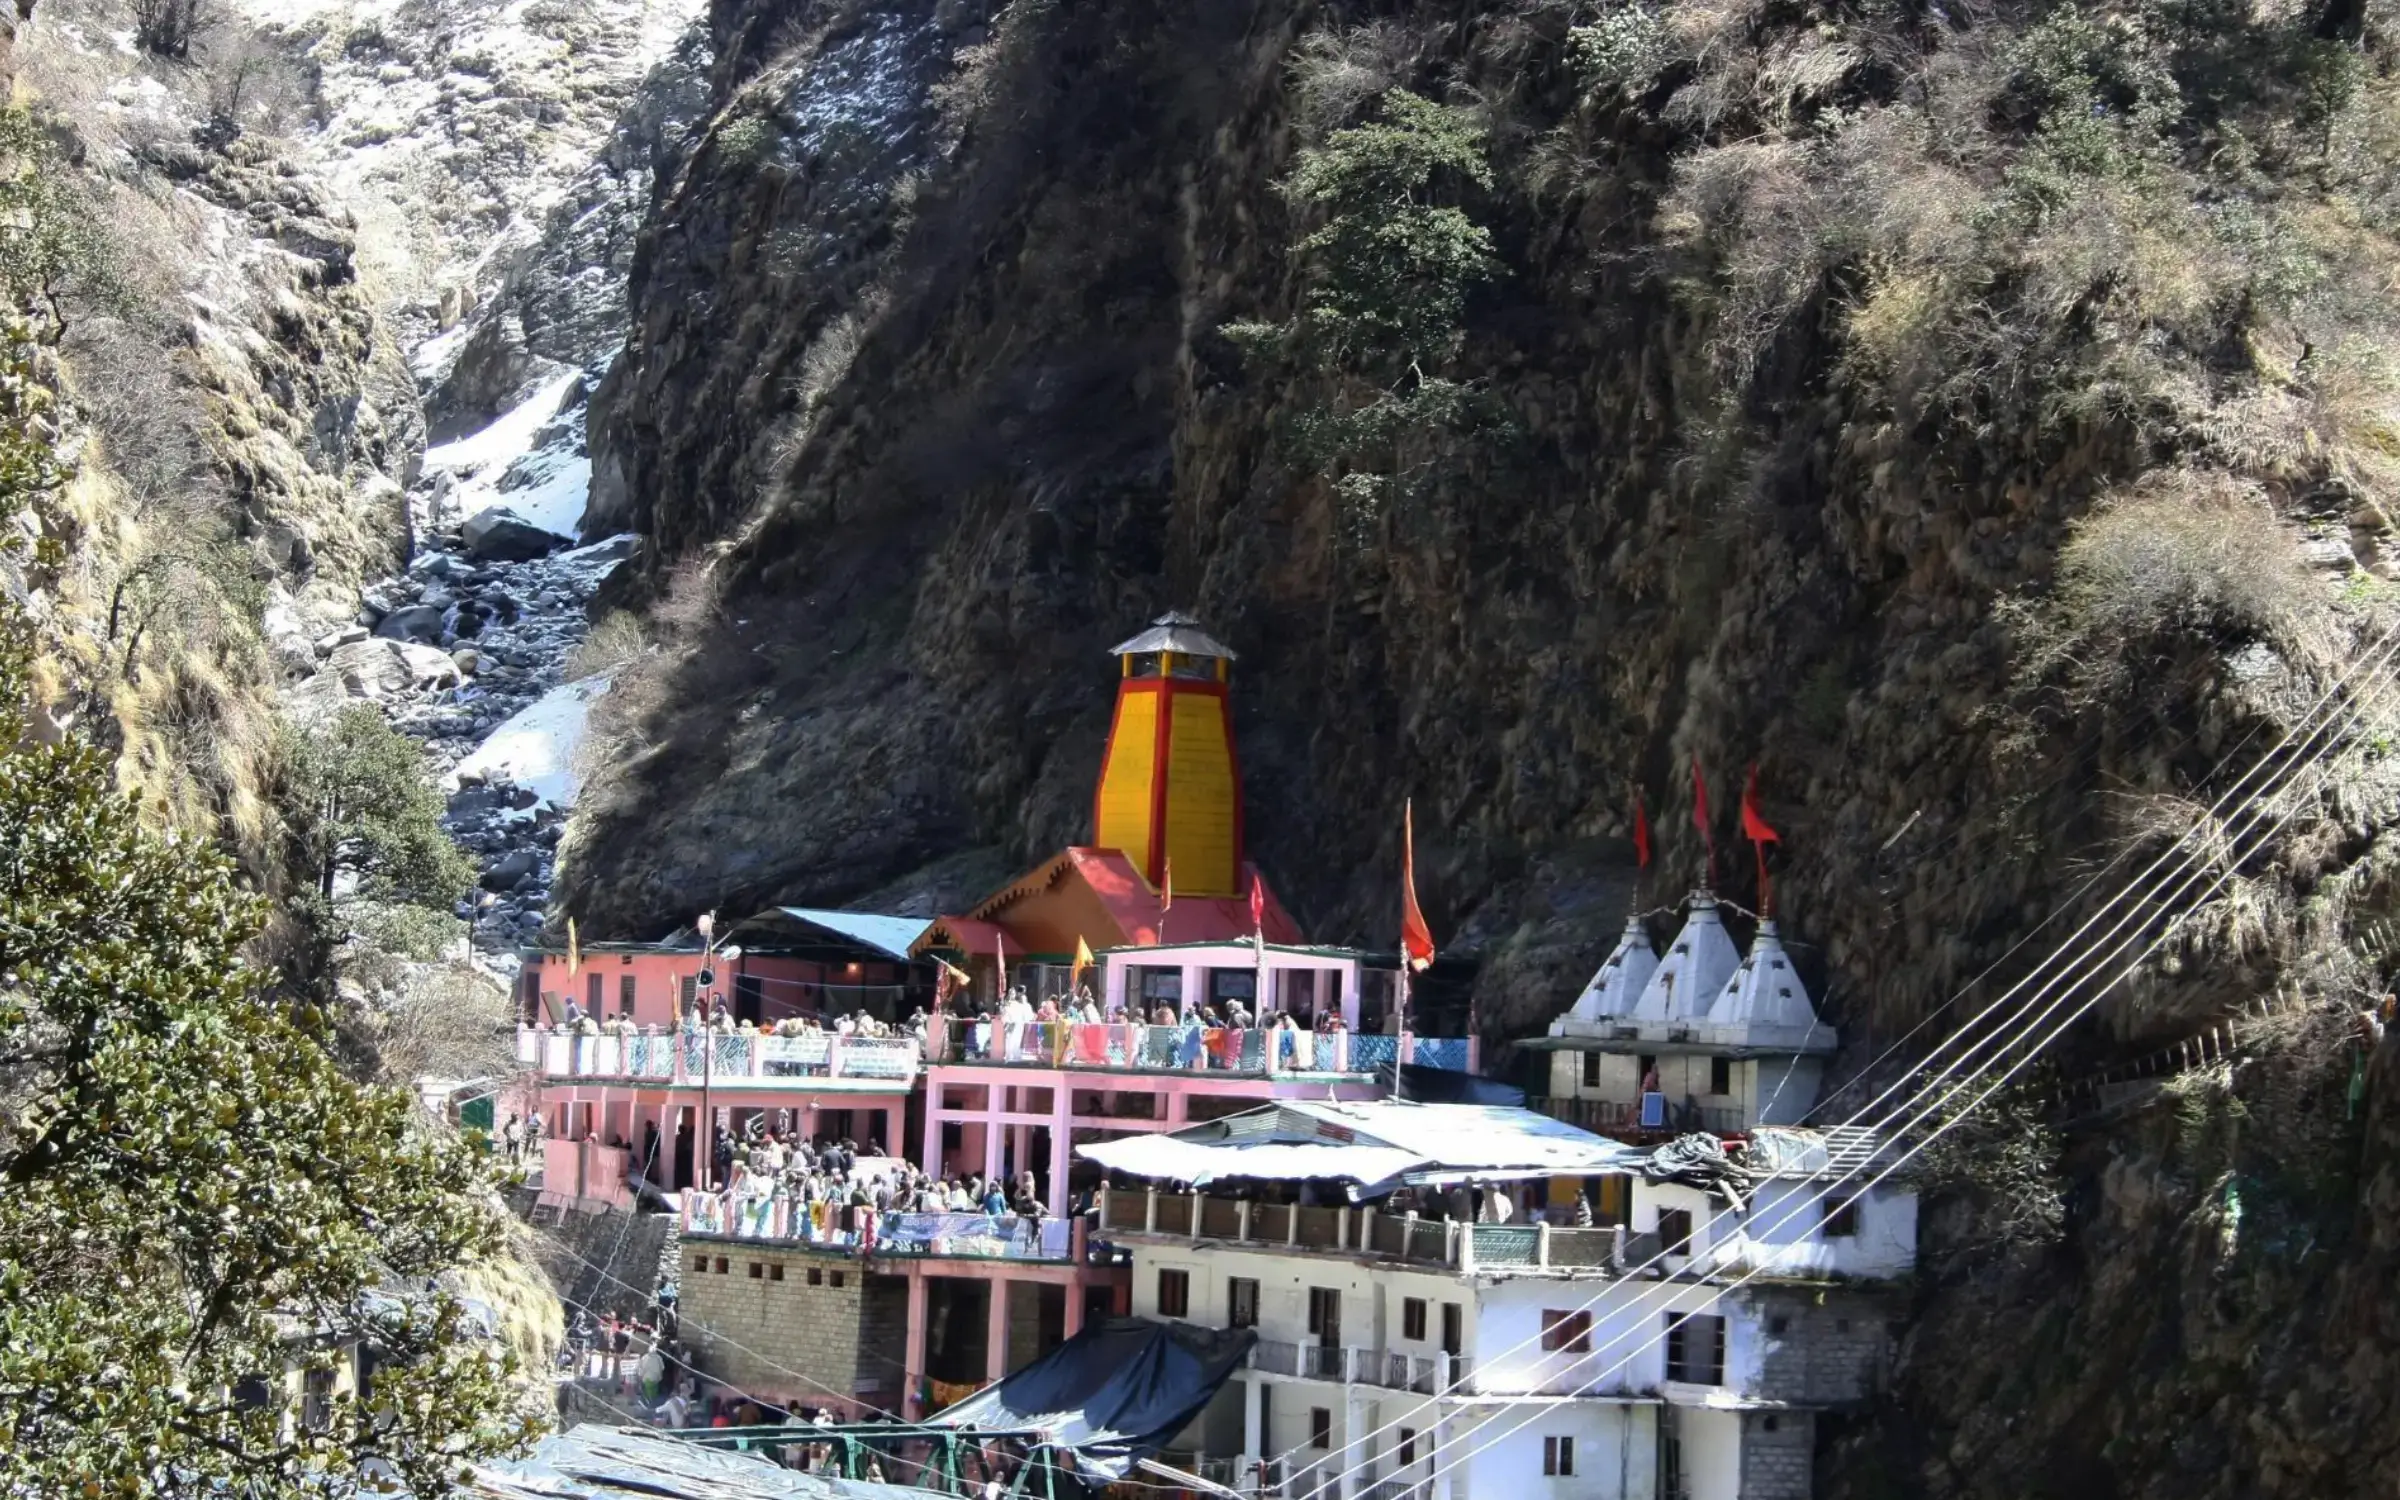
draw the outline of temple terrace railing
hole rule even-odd
[[[913,1081],[921,1067],[921,1046],[914,1037],[863,1037],[813,1031],[790,1035],[694,1032],[643,1034],[583,1034],[537,1027],[518,1031],[518,1060],[549,1079],[586,1078],[656,1084],[764,1084],[825,1078]]]
[[[1739,1135],[1749,1128],[1740,1108],[1671,1103],[1665,1094],[1652,1094],[1637,1102],[1554,1096],[1534,1097],[1528,1103],[1554,1119],[1599,1133],[1678,1133],[1686,1131],[1704,1131],[1721,1135]]]
[[[1290,1249],[1446,1268],[1465,1273],[1527,1274],[1613,1272],[1625,1266],[1629,1237],[1622,1227],[1577,1228],[1539,1224],[1475,1224],[1360,1208],[1299,1206],[1190,1193],[1104,1188],[1099,1198],[1097,1234],[1103,1237],[1131,1235]]]
[[[1078,1256],[1078,1220],[1052,1216],[1033,1221],[1019,1216],[954,1213],[895,1213],[792,1198],[689,1193],[682,1196],[681,1227],[683,1235],[813,1247],[881,1257],[932,1257],[1068,1263]]]
[[[945,1017],[929,1033],[927,1057],[932,1062],[1005,1064],[1062,1068],[1158,1071],[1209,1071],[1257,1075],[1314,1074],[1375,1075],[1404,1063],[1469,1073],[1475,1069],[1478,1049],[1472,1039],[1370,1033],[1206,1027],[1196,1022],[1160,1025],[1134,1023],[1032,1022],[1006,1023]]]

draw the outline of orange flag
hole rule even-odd
[[[1070,982],[1070,989],[1080,986],[1082,975],[1097,962],[1087,942],[1080,934],[1077,940],[1075,955],[1071,971]]]
[[[1429,967],[1435,956],[1435,946],[1429,927],[1420,908],[1415,888],[1413,850],[1413,802],[1404,804],[1403,903],[1400,948],[1405,963],[1410,970],[1421,971]]]

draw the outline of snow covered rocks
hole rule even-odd
[[[465,554],[478,561],[528,561],[546,556],[555,549],[568,545],[569,539],[547,531],[525,520],[506,508],[495,508],[482,511],[468,518],[461,529]]]

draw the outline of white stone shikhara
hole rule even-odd
[[[1710,1005],[1734,975],[1741,958],[1723,924],[1715,901],[1706,891],[1693,895],[1687,920],[1635,1003],[1631,1015],[1638,1023],[1687,1024],[1706,1018]]]
[[[1629,917],[1624,934],[1568,1012],[1552,1028],[1552,1034],[1563,1034],[1560,1028],[1568,1021],[1597,1022],[1629,1016],[1661,964],[1639,916]]]

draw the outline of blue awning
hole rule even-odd
[[[783,907],[777,909],[785,917],[823,929],[878,951],[897,961],[906,962],[910,957],[910,947],[931,924],[931,919],[820,909]]]

